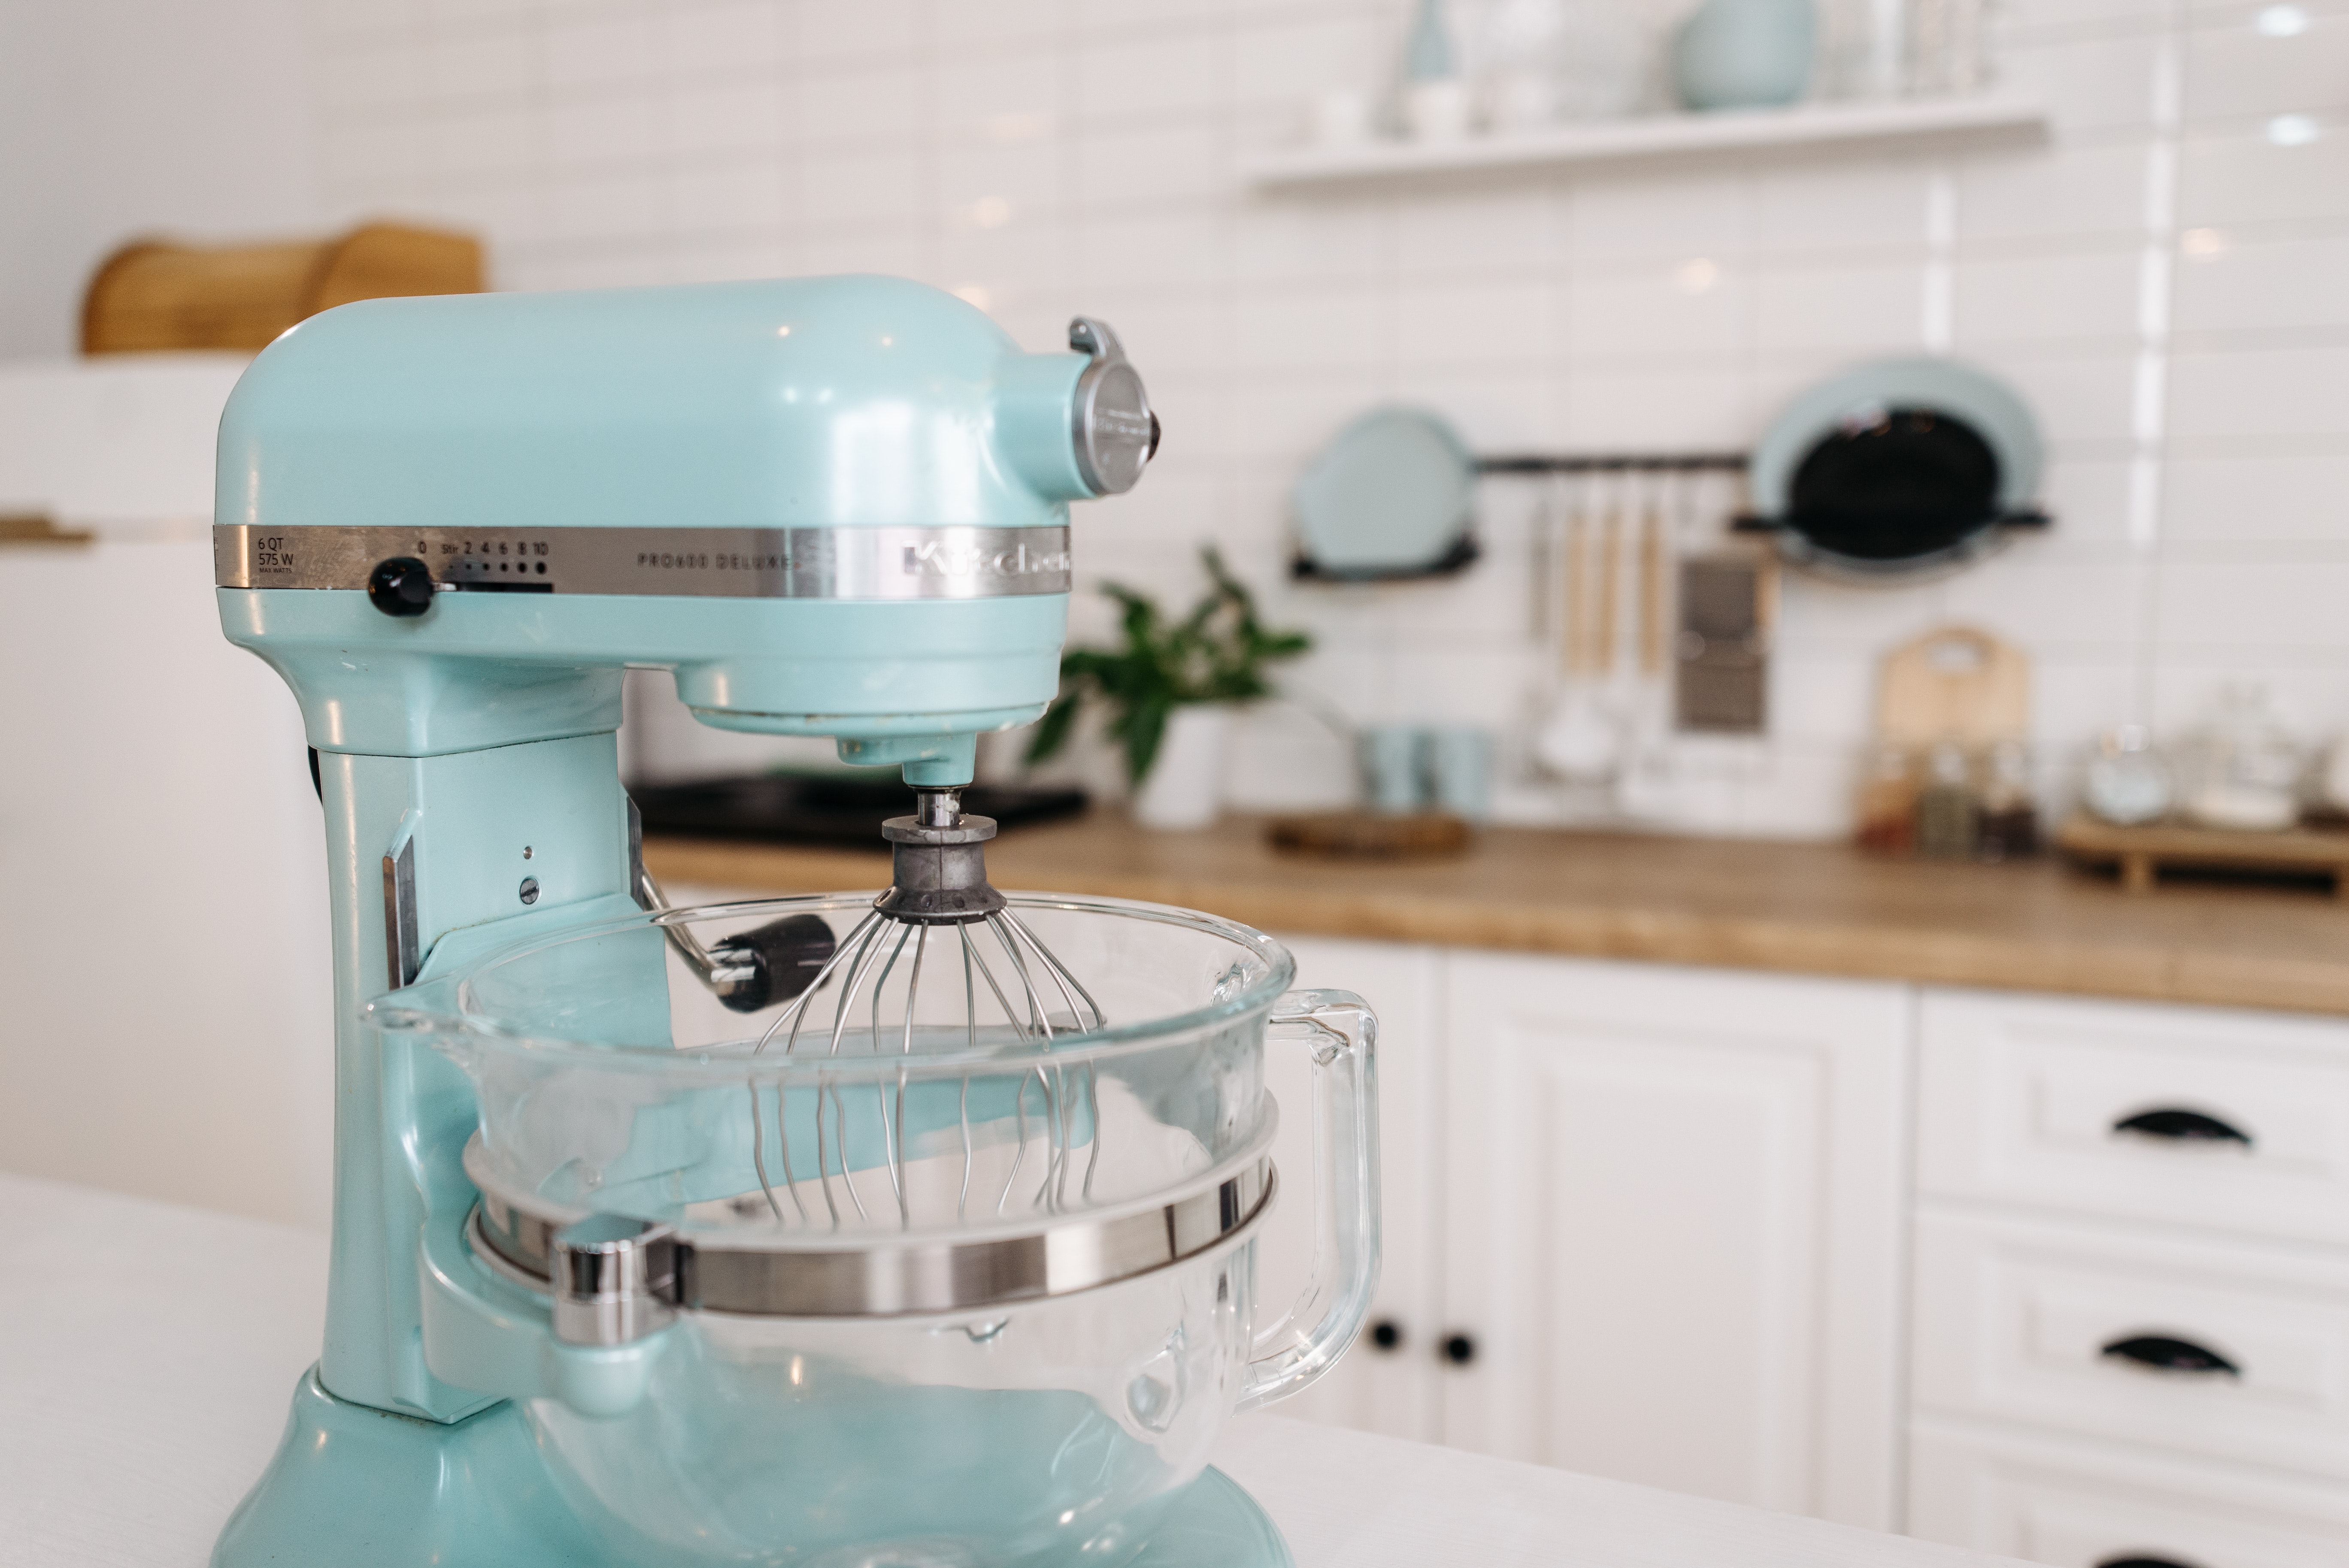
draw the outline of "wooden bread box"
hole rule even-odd
[[[388,223],[370,223],[326,241],[212,247],[153,241],[133,242],[112,253],[93,274],[82,305],[81,348],[86,355],[184,350],[259,350],[302,319],[339,304],[369,298],[481,292],[484,286],[483,255],[479,242],[467,235]]]

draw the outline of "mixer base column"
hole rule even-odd
[[[602,1550],[554,1491],[521,1412],[508,1402],[450,1425],[409,1418],[336,1398],[320,1385],[314,1367],[298,1384],[285,1436],[266,1471],[234,1512],[213,1551],[212,1568],[624,1568]]]

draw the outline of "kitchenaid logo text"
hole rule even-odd
[[[935,541],[917,545],[906,545],[903,551],[903,569],[905,575],[959,579],[981,577],[1017,578],[1048,574],[1066,574],[1071,570],[1072,557],[1069,549],[1043,550],[1022,543],[999,549],[973,545],[955,546]]]

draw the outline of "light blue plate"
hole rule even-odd
[[[1373,410],[1350,422],[1305,471],[1294,489],[1294,508],[1304,570],[1308,574],[1340,579],[1371,579],[1414,575],[1453,569],[1475,558],[1469,533],[1476,465],[1472,455],[1447,422],[1425,410],[1392,406]]]

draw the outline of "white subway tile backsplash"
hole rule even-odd
[[[1744,349],[1751,337],[1753,280],[1740,265],[1709,262],[1702,263],[1656,262],[1617,270],[1578,272],[1564,287],[1561,346],[1575,365],[1679,358],[1725,361]]]
[[[919,275],[928,263],[927,233],[916,221],[909,219],[855,226],[825,222],[810,222],[801,229],[797,242],[800,272],[812,275],[871,273]]]
[[[358,38],[321,50],[314,59],[312,91],[331,123],[344,116],[416,105],[423,98],[428,55],[421,39],[406,31]]]
[[[672,179],[671,212],[677,227],[685,232],[774,232],[784,221],[783,190],[776,169],[768,161],[757,160],[729,166],[703,166],[678,172]]]
[[[2104,552],[2129,542],[2129,513],[2132,466],[2127,459],[2082,458],[2056,454],[2045,461],[2036,500],[2054,521],[2047,535],[2047,548],[2059,554],[2070,554],[2075,548]],[[2177,504],[2174,490],[2165,515],[2175,515]]]
[[[484,98],[507,103],[539,84],[542,57],[534,36],[517,24],[435,36],[427,56],[426,77],[432,95],[439,98]]]
[[[1114,633],[1095,585],[1114,577],[1186,605],[1200,586],[1195,546],[1212,540],[1259,590],[1267,616],[1319,639],[1287,682],[1353,721],[1467,719],[1494,727],[1512,760],[1557,657],[1532,637],[1533,518],[1558,497],[1544,485],[1490,480],[1478,492],[1480,563],[1444,582],[1346,588],[1289,581],[1289,494],[1299,470],[1350,418],[1385,401],[1434,409],[1475,449],[1744,449],[1785,400],[1822,375],[1927,342],[1935,276],[1950,280],[1955,350],[2014,383],[2042,421],[2054,530],[1942,582],[1876,590],[1785,578],[1766,740],[1651,739],[1628,801],[1640,822],[1708,831],[1840,832],[1871,718],[1877,660],[1898,642],[1955,617],[2016,637],[2036,659],[2042,774],[2060,782],[2094,729],[2131,716],[2186,723],[2224,676],[2267,673],[2314,728],[2349,720],[2349,328],[2334,281],[2349,265],[2349,0],[2311,0],[2317,25],[2290,41],[2258,36],[2253,0],[2193,0],[2177,15],[2142,0],[2008,0],[2002,85],[2051,104],[2057,126],[2045,144],[1499,175],[1316,192],[1243,189],[1235,157],[1299,135],[1313,93],[1388,81],[1407,9],[1401,0],[1141,0],[1112,9],[1061,0],[430,0],[429,7],[312,0],[319,185],[334,214],[412,213],[481,231],[502,285],[550,288],[863,270],[916,275],[964,293],[1030,349],[1058,349],[1078,311],[1112,320],[1147,376],[1167,434],[1150,480],[1130,497],[1081,510],[1077,639]],[[2139,391],[2140,273],[2164,39],[2184,51],[2176,250],[2168,376]],[[1296,706],[1267,705],[1242,724],[1233,787],[1255,805],[1331,803],[1353,788],[1348,751]],[[1531,820],[1609,820],[1617,807],[1508,773],[1506,810]],[[1683,550],[1717,550],[1737,487],[1710,480],[1679,531]],[[2279,145],[2270,118],[2312,114],[2314,139]]]
[[[1750,244],[1753,229],[1750,182],[1739,174],[1658,170],[1633,175],[1617,171],[1599,172],[1573,185],[1568,203],[1569,242],[1577,257],[1590,259],[1632,256],[1719,260],[1743,253]]]
[[[2085,341],[2089,346],[2125,352],[2134,347],[2138,330],[2140,245],[2070,253],[1967,257],[1956,263],[1954,341],[1961,349],[2011,343]]]
[[[1754,341],[1760,350],[1839,348],[1857,356],[1913,354],[1922,347],[1923,272],[1919,263],[1776,267],[1758,272],[1754,280]]]
[[[1539,183],[1430,191],[1394,204],[1392,214],[1396,269],[1404,275],[1466,276],[1497,273],[1538,275],[1554,267],[1562,249],[1563,213],[1557,193]]]
[[[1393,300],[1395,359],[1400,366],[1522,366],[1548,358],[1555,291],[1547,283],[1446,283],[1415,282],[1398,284]]]
[[[1753,244],[1756,250],[1805,253],[1861,249],[1892,249],[1912,253],[1927,242],[1928,185],[1940,170],[1935,163],[1889,158],[1856,170],[1842,160],[1803,161],[1757,171],[1753,183]]]
[[[1275,107],[1295,117],[1290,135],[1301,136],[1305,128],[1304,106],[1319,92],[1336,88],[1374,92],[1394,46],[1386,19],[1365,16],[1274,16],[1257,19],[1244,17],[1232,46],[1232,91],[1237,103]]]
[[[1131,130],[1114,128],[1090,134],[1079,144],[1077,196],[1081,200],[1111,210],[1167,200],[1205,198],[1222,194],[1227,161],[1221,139],[1210,124],[1199,123]]]
[[[1628,366],[1600,373],[1569,371],[1565,377],[1560,443],[1568,448],[1589,450],[1737,450],[1752,440],[1755,428],[1755,411],[1744,377],[1725,364],[1717,367],[1654,369]]]
[[[546,82],[556,90],[638,83],[659,78],[667,67],[667,54],[657,18],[648,14],[570,15],[556,14],[546,33]]]
[[[2226,119],[2349,108],[2349,16],[2305,12],[2307,25],[2298,33],[2278,36],[2261,30],[2256,11],[2220,17],[2188,32],[2185,47],[2185,112],[2197,119]]]
[[[2230,237],[2199,256],[2190,251],[2175,271],[2173,328],[2180,334],[2249,329],[2349,328],[2349,290],[2342,286],[2349,273],[2349,233],[2304,238]]]
[[[2320,658],[2349,675],[2349,619],[2340,610],[2349,600],[2349,560],[2306,560],[2286,563],[2207,559],[2163,562],[2157,585],[2154,629],[2167,653],[2181,660],[2210,660],[2235,653],[2255,661],[2271,659],[2288,665]]]
[[[791,98],[792,124],[801,144],[812,150],[853,143],[899,144],[915,141],[926,99],[926,84],[914,73],[886,66],[876,68],[830,67],[812,69],[797,78]]]
[[[549,236],[553,239],[594,241],[650,237],[665,231],[669,221],[665,181],[656,174],[632,172],[578,176],[549,186],[547,221]]]
[[[2164,540],[2230,550],[2267,543],[2349,542],[2349,449],[2325,454],[2262,453],[2256,456],[2173,456],[2165,468]]]
[[[726,155],[750,151],[779,150],[782,145],[789,91],[781,82],[771,79],[686,84],[673,90],[667,97],[667,144],[671,155],[686,161],[706,155]]]
[[[807,157],[802,166],[799,219],[817,230],[830,225],[874,224],[890,222],[918,223],[927,217],[924,197],[924,160],[910,150],[839,151]]]
[[[941,54],[926,88],[938,130],[949,137],[975,135],[996,143],[1025,141],[1058,133],[1063,88],[1074,72],[1062,51],[1031,46],[1011,49],[951,50]]]
[[[2257,127],[2189,133],[2179,150],[2178,225],[2182,229],[2216,226],[2223,239],[2230,226],[2349,219],[2349,135],[2333,127],[2313,141],[2279,144]]]
[[[1364,283],[1386,274],[1393,255],[1392,215],[1386,206],[1352,200],[1288,201],[1259,200],[1239,201],[1231,212],[1231,282],[1240,289],[1264,283],[1312,282],[1335,279]]]
[[[1976,624],[2026,647],[2055,656],[2090,657],[2099,651],[2132,645],[2142,626],[2142,593],[2126,552],[2116,551],[2101,559],[2067,558],[2050,550],[2050,540],[2017,539],[1999,554],[1950,579],[1941,591],[1942,611],[1951,618]]]
[[[929,9],[916,0],[799,0],[796,8],[796,46],[802,60],[812,63],[851,57],[891,58],[902,62],[911,59],[922,35],[917,22]],[[952,10],[961,8],[949,0],[940,9]]]
[[[2130,242],[2141,236],[2144,222],[2147,142],[2121,140],[2067,148],[2052,158],[2044,148],[2028,147],[1971,153],[1960,162],[1956,173],[1958,231],[1961,246],[1995,245],[2091,236]]]
[[[942,52],[965,52],[973,47],[993,46],[1008,41],[1029,43],[1048,41],[1071,30],[1079,8],[1077,0],[985,0],[985,4],[971,4],[965,0],[949,0],[930,9],[930,23],[935,31],[934,45]]]
[[[1166,285],[1208,287],[1222,275],[1226,247],[1224,224],[1215,217],[1177,210],[1162,212],[1143,211],[1101,219],[1082,225],[1078,242],[1081,248],[1071,271],[1085,284],[1105,287]]]
[[[2230,351],[2181,351],[2173,357],[2169,376],[2169,429],[2176,438],[2258,439],[2282,437],[2323,437],[2349,442],[2349,343],[2320,346],[2264,348]]]
[[[2134,394],[2137,361],[2132,353],[2038,349],[2023,346],[2003,344],[1970,346],[1964,351],[1967,358],[2008,380],[2033,410],[2044,438],[2053,449],[2094,448],[2097,456],[2110,456],[2134,438]]]
[[[2140,132],[2151,125],[2155,108],[2156,60],[2161,45],[2150,32],[2135,31],[2068,36],[2012,48],[2001,69],[2001,86],[2017,96],[2048,105],[2059,144],[2074,138],[2125,129]]]
[[[1367,285],[1268,289],[1246,291],[1235,299],[1232,365],[1237,369],[1365,369],[1384,362],[1391,353],[1391,318],[1387,292]]]
[[[1224,48],[1220,38],[1197,33],[1166,37],[1088,38],[1075,52],[1075,109],[1090,123],[1113,122],[1136,117],[1203,116],[1213,110],[1223,84]]]
[[[786,32],[781,6],[773,0],[723,0],[719,3],[673,6],[666,12],[667,45],[673,69],[682,74],[715,67],[732,72],[772,69],[784,60]]]
[[[556,103],[547,113],[545,148],[550,165],[554,169],[598,169],[621,164],[642,164],[657,156],[666,144],[665,104],[648,89]]]

